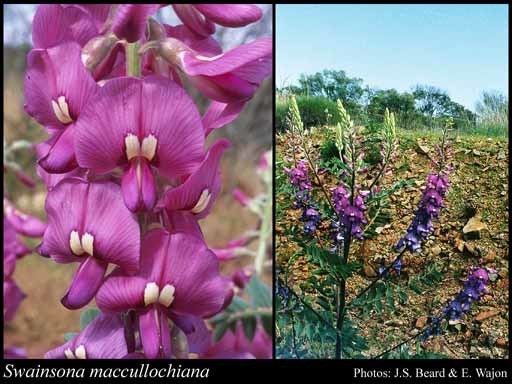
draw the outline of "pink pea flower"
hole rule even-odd
[[[260,8],[254,5],[248,4],[172,4],[177,15],[186,26],[200,36],[207,36],[215,33],[215,23],[227,27],[241,27],[257,21],[262,17],[262,12]]]
[[[122,179],[122,193],[125,204],[132,211],[151,210],[156,202],[156,190],[154,170],[169,178],[185,176],[196,170],[203,157],[204,143],[204,134],[199,114],[191,99],[183,89],[170,80],[155,76],[150,76],[143,79],[127,77],[112,79],[103,86],[83,111],[76,127],[75,145],[77,161],[80,167],[87,168],[99,173],[107,173],[120,166],[125,170]]]
[[[26,296],[20,289],[12,279],[8,277],[4,277],[3,286],[3,303],[4,322],[12,320],[21,302]]]
[[[144,353],[147,358],[168,357],[172,354],[168,318],[179,321],[182,316],[191,315],[201,317],[209,317],[219,312],[225,304],[226,295],[231,286],[219,273],[219,265],[216,257],[198,237],[182,233],[171,234],[163,229],[154,229],[147,233],[142,242],[141,268],[137,276],[124,276],[117,269],[108,277],[96,296],[96,302],[101,311],[118,313],[133,309],[137,310],[139,321],[139,327]]]
[[[219,102],[227,104],[250,100],[263,80],[270,75],[272,68],[272,38],[261,38],[247,44],[241,45],[227,52],[214,56],[201,54],[177,39],[170,37],[159,42],[159,54],[168,62],[186,75],[193,85],[199,89],[206,97]]]
[[[221,189],[221,184],[219,167],[221,158],[224,152],[230,145],[229,140],[221,139],[212,145],[205,158],[197,170],[192,174],[180,185],[167,191],[159,204],[160,207],[164,207],[167,211],[188,211],[198,220],[206,217],[209,213],[213,204]]]
[[[91,322],[75,337],[64,344],[52,350],[48,351],[45,355],[45,359],[120,359],[125,357],[128,353],[127,345],[125,340],[124,325],[121,316],[100,314]]]
[[[106,270],[109,263],[118,265],[127,273],[134,273],[139,269],[140,235],[139,226],[134,216],[125,206],[120,197],[120,187],[114,183],[101,181],[90,183],[77,178],[71,178],[62,181],[48,193],[45,207],[48,217],[48,226],[39,250],[42,255],[49,256],[59,263],[79,262],[80,264],[68,290],[61,302],[67,309],[77,309],[83,307],[93,298],[103,281]]]
[[[248,206],[250,203],[250,202],[252,199],[240,189],[239,188],[235,188],[232,192],[234,198],[244,207]]]
[[[25,110],[49,131],[51,138],[45,143],[44,148],[48,148],[47,152],[40,157],[38,162],[48,173],[61,173],[68,172],[77,167],[73,145],[73,138],[76,122],[86,104],[98,89],[97,84],[84,67],[80,58],[80,46],[75,43],[67,43],[48,49],[34,49],[29,53],[25,81]]]
[[[250,236],[243,236],[237,239],[229,241],[223,248],[217,248],[212,250],[217,256],[220,261],[226,261],[231,260],[237,257],[237,251],[244,248],[252,239]]]
[[[22,213],[16,209],[14,207],[8,200],[4,198],[4,214],[6,218],[18,233],[25,236],[34,237],[42,237],[46,228],[46,224],[36,217],[32,216]]]
[[[13,274],[15,267],[16,260],[30,253],[32,250],[19,240],[18,233],[12,224],[10,220],[4,215],[3,225],[3,233],[4,255],[4,277],[9,276]]]

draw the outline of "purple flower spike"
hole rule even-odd
[[[447,192],[449,183],[447,174],[431,174],[427,176],[426,188],[424,191],[414,218],[408,229],[406,234],[397,242],[396,249],[400,251],[405,247],[412,252],[418,252],[421,248],[421,244],[433,230],[432,219],[438,217],[443,204],[443,200]]]
[[[171,178],[189,175],[196,170],[203,156],[204,134],[199,114],[192,101],[183,89],[170,80],[161,77],[149,76],[142,80],[128,77],[113,79],[102,87],[94,99],[87,105],[77,125],[75,144],[78,164],[84,168],[88,168],[100,173],[106,173],[119,166],[126,168],[122,183],[123,198],[128,208],[133,211],[152,209],[156,198],[156,189],[154,179],[154,168],[158,169],[164,176]]]
[[[232,283],[220,276],[218,260],[214,253],[208,249],[204,243],[196,237],[182,233],[171,234],[163,229],[154,229],[147,233],[142,242],[141,268],[137,276],[124,276],[117,269],[108,277],[96,296],[96,303],[103,312],[121,312],[134,308],[139,316],[139,328],[146,358],[169,357],[171,353],[170,347],[168,317],[188,315],[203,317],[212,316],[221,310],[225,303],[226,296],[232,289]]]
[[[247,4],[173,4],[173,8],[178,16],[184,24],[198,35],[203,37],[215,33],[215,23],[227,27],[241,27],[257,21],[263,16],[260,8],[256,6]]]
[[[332,203],[339,217],[339,222],[336,222],[333,233],[333,237],[335,245],[335,249],[343,242],[346,236],[346,232],[350,229],[351,235],[358,239],[363,239],[363,226],[366,222],[364,211],[366,210],[363,197],[360,193],[355,196],[352,205],[350,201],[350,194],[345,187],[340,185],[332,190]],[[368,195],[364,193],[363,195]]]
[[[45,206],[48,217],[48,226],[39,250],[41,254],[49,256],[58,263],[81,262],[68,291],[62,300],[64,306],[70,309],[81,308],[93,298],[102,282],[108,263],[116,264],[128,273],[134,273],[139,269],[140,233],[139,226],[133,215],[125,206],[120,198],[120,187],[110,182],[97,182],[91,183],[75,178],[62,181],[48,194]]]
[[[45,355],[45,359],[120,359],[125,357],[128,353],[124,332],[124,324],[120,316],[100,314],[90,323],[86,326],[82,332],[66,343],[52,350],[48,351]]]
[[[183,210],[191,212],[197,219],[202,219],[208,215],[215,200],[220,191],[221,184],[219,167],[221,158],[225,150],[229,148],[230,144],[228,140],[222,139],[213,144],[199,168],[191,175],[187,178],[183,184],[166,192],[158,206],[164,207],[168,211],[174,211]]]
[[[47,152],[39,158],[39,164],[47,171],[51,173],[62,173],[70,171],[77,166],[73,146],[73,135],[75,123],[89,99],[94,95],[98,88],[96,83],[83,65],[80,58],[81,53],[79,44],[73,43],[67,43],[48,49],[34,49],[29,53],[25,81],[25,110],[41,124],[47,128],[51,136],[47,142]]]

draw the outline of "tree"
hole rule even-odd
[[[476,104],[475,110],[478,115],[479,119],[485,121],[489,121],[497,123],[508,124],[508,98],[500,92],[496,91],[483,91],[481,97],[481,98]]]
[[[386,108],[391,112],[394,112],[398,119],[400,125],[405,128],[409,127],[416,114],[415,105],[415,100],[413,95],[407,92],[401,93],[394,89],[390,89],[386,90],[378,90],[373,93],[368,106],[368,114],[370,119],[377,122],[382,122]]]

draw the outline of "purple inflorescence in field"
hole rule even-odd
[[[351,235],[352,236],[358,239],[363,239],[363,226],[366,222],[365,213],[366,208],[363,197],[364,193],[360,193],[356,195],[352,204],[350,198],[351,196],[344,186],[340,185],[332,190],[332,202],[338,217],[332,224],[333,240],[336,248],[341,245],[347,236],[347,231],[350,231]]]
[[[482,296],[488,292],[487,288],[490,278],[489,276],[493,271],[487,268],[477,267],[479,268],[473,268],[464,284],[463,288],[456,296],[443,310],[440,316],[432,318],[431,323],[422,335],[422,339],[425,340],[432,335],[438,335],[442,333],[441,324],[445,318],[449,323],[456,324],[466,313],[470,311],[473,302],[479,301]]]
[[[208,216],[221,189],[220,160],[231,143],[223,138],[205,149],[206,139],[211,132],[233,121],[272,71],[272,38],[263,37],[225,52],[213,36],[216,24],[231,27],[241,27],[259,20],[263,16],[260,7],[247,4],[172,4],[182,25],[172,26],[160,23],[154,16],[164,4],[43,4],[38,7],[33,22],[33,49],[28,53],[25,80],[25,109],[48,133],[49,139],[37,146],[39,173],[49,191],[45,206],[49,226],[8,214],[6,218],[28,233],[45,232],[38,252],[59,263],[75,263],[79,265],[62,302],[69,310],[82,308],[95,299],[103,313],[71,341],[48,353],[46,357],[71,358],[174,357],[169,319],[185,333],[192,333],[191,316],[201,322],[227,308],[234,294],[234,282],[220,274],[218,255],[208,248],[198,221]],[[182,82],[185,78],[211,102],[203,116]],[[136,313],[135,324],[126,328],[120,318],[128,313]],[[140,338],[137,345],[123,343],[125,333],[134,337],[137,330]],[[8,267],[15,256],[15,239],[11,233]],[[263,172],[271,165],[265,156],[258,169]],[[107,272],[113,265],[117,267],[112,273]]]
[[[443,201],[449,186],[448,174],[436,174],[432,173],[427,178],[426,186],[414,218],[405,235],[397,242],[396,249],[400,251],[406,248],[412,252],[416,252],[421,248],[421,244],[433,230],[433,226],[432,219],[438,217],[440,210],[443,206]]]
[[[304,160],[299,160],[296,167],[289,169],[285,167],[285,172],[287,173],[290,182],[294,188],[295,194],[294,207],[298,209],[302,209],[303,213],[301,219],[304,223],[304,233],[310,235],[316,231],[317,227],[321,220],[320,214],[311,200],[311,194],[310,194],[312,187],[309,175],[308,163]]]

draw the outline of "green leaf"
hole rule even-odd
[[[89,308],[87,309],[81,313],[80,318],[80,329],[82,330],[92,321],[101,313],[99,309],[95,308]]]
[[[251,303],[254,308],[267,307],[272,307],[272,295],[270,290],[268,286],[260,280],[260,278],[256,275],[251,278],[249,283],[246,288],[247,293],[250,297]]]
[[[260,317],[260,318],[264,329],[267,334],[272,337],[273,333],[273,319],[272,314],[265,314]]]
[[[255,333],[257,324],[256,317],[246,317],[242,318],[242,323],[244,332],[247,338],[251,341],[253,340]]]
[[[66,342],[72,339],[77,335],[79,334],[76,332],[68,332],[64,334],[64,338],[65,342]]]
[[[220,340],[224,335],[228,329],[230,324],[227,322],[219,322],[215,327],[213,332],[213,336],[214,342],[216,342]]]

